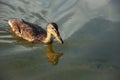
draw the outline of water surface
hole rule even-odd
[[[120,31],[120,19],[119,0],[33,0],[1,0],[0,3],[0,80],[119,80],[120,70],[120,35],[119,37]],[[10,28],[7,21],[14,18],[23,19],[27,21],[35,23],[45,28],[48,22],[56,22],[59,26],[59,30],[62,37],[64,41],[64,45],[60,45],[56,40],[52,45],[41,45],[28,42],[9,33],[3,30]]]

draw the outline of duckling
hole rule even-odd
[[[57,24],[53,22],[48,24],[47,27],[47,29],[45,30],[40,26],[37,25],[33,23],[28,22],[22,19],[21,20],[15,19],[10,19],[9,21],[8,19],[8,24],[9,24],[13,33],[19,37],[20,37],[30,42],[41,42],[47,44],[51,43],[53,40],[52,36],[53,36],[57,39],[60,44],[63,44],[63,41],[59,33],[58,29],[58,25]]]

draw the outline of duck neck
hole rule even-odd
[[[52,37],[51,32],[50,34],[47,30],[47,34],[46,37],[43,42],[46,43],[50,43],[52,41]]]

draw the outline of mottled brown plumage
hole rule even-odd
[[[47,27],[47,28],[46,32],[44,29],[37,25],[23,20],[19,20],[15,19],[17,20],[9,20],[8,22],[11,27],[13,33],[14,33],[18,36],[30,42],[38,42],[47,43],[51,43],[52,41],[52,34],[62,45],[63,42],[61,38],[59,33],[57,24],[55,23],[49,23]]]

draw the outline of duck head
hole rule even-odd
[[[49,23],[47,27],[47,31],[51,34],[57,39],[60,44],[63,44],[63,41],[59,33],[58,29],[58,25],[55,23]]]

